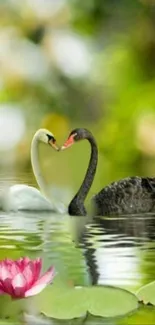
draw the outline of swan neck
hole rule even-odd
[[[91,154],[87,171],[82,184],[80,188],[75,196],[71,202],[69,206],[69,214],[74,215],[85,215],[87,214],[86,210],[84,206],[84,202],[91,187],[96,171],[98,159],[98,151],[96,142],[93,136],[92,135],[88,135],[88,137],[86,138],[89,142],[91,146]]]
[[[47,185],[43,178],[39,162],[39,141],[35,135],[32,140],[31,149],[31,161],[33,172],[35,176],[37,183],[42,192],[48,197],[49,195],[47,188]]]

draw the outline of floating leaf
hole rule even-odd
[[[141,287],[137,292],[136,294],[139,300],[140,302],[141,300],[144,304],[148,304],[149,303],[155,306],[155,281],[152,282],[146,285]]]
[[[18,317],[22,312],[25,306],[25,299],[14,300],[13,301],[9,295],[1,295],[0,298],[0,318],[4,319],[7,318],[11,318]]]
[[[57,287],[53,285],[46,288],[40,295],[36,296],[36,302],[38,302],[40,311],[48,317],[50,317],[60,319],[71,319],[81,317],[85,315],[86,313],[87,307],[85,303],[85,298],[82,291],[75,290],[74,288],[69,288],[64,290],[64,287],[61,291],[60,287],[57,288]]]
[[[138,300],[136,296],[129,292],[123,289],[107,286],[80,287],[78,288],[61,288],[54,285],[47,288],[39,295],[35,298],[39,307],[39,310],[48,317],[56,318],[61,319],[69,319],[76,318],[84,316],[88,312],[93,315],[104,317],[113,317],[123,315],[130,312],[134,310],[138,307]]]
[[[138,301],[136,296],[130,292],[126,290],[115,287],[109,286],[96,286],[92,287],[91,287],[83,289],[85,291],[87,300],[88,310],[92,315],[104,317],[114,317],[126,314],[138,308]]]

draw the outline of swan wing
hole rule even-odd
[[[44,211],[52,211],[55,209],[54,208],[50,201],[49,201],[41,194],[39,190],[31,186],[26,185],[22,184],[17,184],[12,186],[11,186],[9,190],[9,196],[7,192],[7,194],[5,197],[5,207],[11,210],[25,210]]]

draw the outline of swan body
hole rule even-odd
[[[22,184],[15,184],[17,185],[10,186],[8,190],[3,192],[0,198],[0,204],[1,210],[6,211],[31,211],[38,212],[57,212],[61,214],[63,213],[63,214],[67,212],[66,206],[61,202],[65,199],[62,193],[60,193],[59,197],[59,201],[54,195],[53,202],[49,200],[44,196],[42,194],[37,188],[28,185]]]
[[[51,202],[46,199],[37,188],[23,184],[12,185],[8,190],[6,195],[6,191],[3,195],[2,206],[3,210],[7,210],[12,211],[22,210],[27,211],[27,210],[38,211],[54,211],[54,207]]]
[[[125,214],[131,214],[144,213],[155,212],[155,178],[142,178],[137,176],[135,177],[129,177],[110,184],[104,188],[96,195],[92,199],[93,206],[95,211],[97,215],[107,215],[118,214],[116,215]]]
[[[20,210],[35,211],[49,211],[64,212],[65,208],[61,206],[55,204],[51,202],[51,194],[47,185],[43,178],[40,167],[39,160],[39,147],[40,141],[51,146],[56,150],[59,150],[56,144],[56,140],[51,132],[45,129],[39,129],[34,135],[31,145],[31,162],[33,171],[37,182],[42,192],[42,193],[36,188],[28,185],[20,184],[14,185],[5,190],[1,193],[0,202],[0,208],[5,211],[16,211]]]
[[[112,183],[104,188],[97,194],[92,198],[93,212],[94,215],[110,215],[114,214],[118,215],[123,214],[129,214],[144,213],[155,212],[155,178],[144,178],[136,176],[134,177],[128,177]],[[98,151],[96,142],[91,132],[85,129],[74,129],[70,134],[68,138],[64,144],[61,148],[61,151],[71,146],[77,141],[84,139],[88,140],[91,146],[91,154],[88,168],[83,182],[80,188],[70,203],[68,209],[69,214],[77,216],[86,215],[87,213],[84,205],[84,201],[89,191],[93,181],[96,171],[98,159]]]

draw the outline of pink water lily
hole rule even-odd
[[[32,296],[37,294],[41,292],[52,280],[54,276],[54,268],[53,266],[48,269],[47,272],[40,276],[42,266],[42,262],[41,257],[31,261],[28,257],[24,257],[17,260],[6,259],[0,262],[0,295],[7,294],[14,298],[22,298]]]

